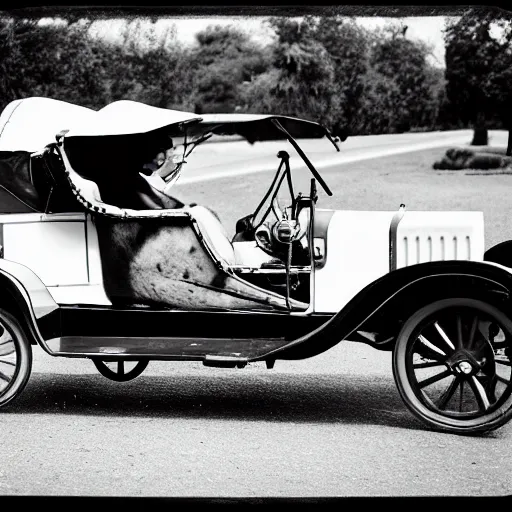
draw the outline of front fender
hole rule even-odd
[[[0,258],[0,307],[12,312],[24,326],[28,328],[33,340],[45,347],[43,337],[40,332],[38,324],[51,313],[58,310],[58,306],[39,277],[27,267],[18,263]]]
[[[440,298],[459,296],[485,297],[489,301],[500,304],[505,313],[512,313],[512,272],[500,265],[485,262],[463,261],[438,261],[414,265],[396,270],[387,274],[367,286],[348,302],[346,306],[327,322],[312,332],[267,355],[282,359],[301,359],[322,353],[343,340],[350,338],[359,330],[379,331],[384,330],[386,334],[383,338],[387,341],[393,341],[403,320],[407,319],[412,313],[427,303]],[[377,347],[380,341],[367,341]],[[388,344],[386,348],[393,346]]]

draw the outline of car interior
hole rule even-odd
[[[64,144],[59,152],[70,186],[77,199],[89,210],[96,213],[100,247],[105,276],[118,276],[105,283],[107,296],[114,301],[118,300],[139,302],[149,298],[133,292],[133,285],[125,276],[122,280],[114,266],[119,266],[120,259],[133,259],[144,249],[139,245],[143,238],[146,245],[152,243],[149,235],[141,235],[137,238],[125,237],[121,243],[112,233],[112,229],[119,230],[123,225],[128,229],[128,220],[147,226],[144,221],[151,219],[152,230],[159,229],[169,232],[173,223],[177,225],[183,222],[183,218],[189,219],[189,230],[194,230],[206,257],[214,262],[218,273],[227,275],[230,279],[214,279],[206,284],[221,292],[227,292],[231,282],[239,296],[254,302],[254,308],[268,307],[270,295],[274,307],[285,309],[306,310],[309,304],[310,268],[306,264],[288,271],[286,263],[258,247],[254,239],[246,241],[230,240],[224,227],[216,215],[206,207],[199,205],[186,205],[156,189],[140,172],[140,159],[134,158],[128,163],[125,157],[116,159],[116,164],[126,163],[125,173],[111,172],[112,158],[103,158],[102,166],[89,167],[93,163],[73,146]],[[187,267],[181,276],[171,276],[180,281],[201,280],[203,276]],[[122,246],[123,254],[116,258],[108,256],[112,243]],[[185,261],[190,257],[186,254],[179,255],[168,253],[166,260],[178,259]],[[116,219],[117,227],[102,220],[102,215]],[[183,234],[173,247],[175,252],[185,238]],[[126,172],[134,166],[134,162],[138,162],[137,172]],[[107,237],[101,235],[102,228],[111,230]],[[131,248],[126,247],[126,240],[130,240]],[[203,258],[201,265],[203,269],[207,264]],[[88,151],[89,155],[102,152]],[[161,268],[167,261],[158,263]],[[140,233],[147,229],[138,227]],[[162,220],[155,224],[155,219]]]

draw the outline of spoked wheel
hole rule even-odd
[[[122,360],[107,360],[95,358],[91,358],[93,362],[100,374],[109,379],[118,382],[127,382],[141,375],[148,365],[149,361],[147,360],[132,361]]]
[[[30,375],[32,363],[32,352],[30,343],[18,321],[9,313],[0,309],[0,407],[4,406],[20,394],[26,385]]]
[[[393,356],[393,372],[400,395],[409,409],[419,418],[434,428],[445,431],[470,434],[492,430],[504,425],[512,416],[512,321],[497,308],[483,301],[465,298],[455,298],[437,301],[419,310],[405,323],[398,337]]]

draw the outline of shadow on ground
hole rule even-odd
[[[97,375],[33,374],[23,393],[3,411],[7,414],[66,414],[146,417],[195,418],[251,421],[304,422],[382,425],[410,429],[420,429],[424,426],[409,413],[399,396],[392,379],[373,376],[367,379],[359,377],[321,374],[299,374],[250,375],[236,370],[231,373],[220,372],[216,375],[181,374],[177,376],[142,376],[128,383],[115,383]]]

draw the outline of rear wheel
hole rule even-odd
[[[505,424],[512,416],[512,321],[496,307],[483,301],[466,298],[451,298],[434,302],[416,312],[404,325],[397,339],[393,357],[393,373],[400,395],[409,409],[419,418],[436,429],[450,432],[471,434],[493,430]]]
[[[28,381],[30,375],[32,363],[32,352],[30,343],[16,318],[4,310],[0,310],[0,407],[5,406],[22,392]]]

